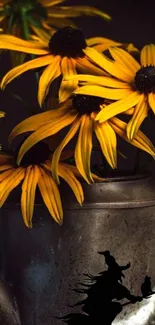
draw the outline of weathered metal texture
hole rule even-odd
[[[155,205],[155,179],[148,174],[143,175],[128,177],[117,177],[108,179],[104,182],[98,183],[94,183],[91,185],[84,183],[82,185],[84,190],[85,198],[84,202],[83,209],[88,209],[90,206],[90,209],[103,208],[135,208],[140,207],[151,206]],[[75,200],[71,191],[67,190],[64,184],[63,193],[63,201],[65,208],[76,208],[80,209],[79,206]]]
[[[123,285],[130,290],[132,295],[141,295],[141,286],[146,275],[150,276],[152,280],[152,289],[155,285],[155,216],[154,197],[155,193],[152,180],[146,178],[141,180],[97,184],[87,187],[87,193],[85,192],[85,203],[83,208],[72,202],[72,194],[70,190],[64,190],[63,199],[65,204],[64,217],[64,224],[60,227],[54,222],[43,205],[36,205],[33,221],[34,225],[33,229],[28,229],[24,226],[19,205],[9,203],[1,211],[1,219],[3,239],[4,267],[5,279],[11,284],[19,306],[22,325],[59,325],[64,324],[62,320],[54,317],[62,317],[71,313],[82,313],[82,306],[70,307],[87,296],[72,290],[79,287],[78,283],[86,283],[84,273],[90,273],[95,276],[100,272],[108,270],[103,255],[99,255],[98,251],[109,250],[119,265],[125,265],[130,262],[130,268],[124,271]],[[155,322],[155,294],[151,297],[140,302],[129,304],[123,307],[121,312],[116,316],[112,324],[121,325],[142,325],[151,324],[153,318]],[[109,325],[106,317],[106,301],[104,291],[99,293],[103,306],[102,324]],[[70,325],[79,324],[75,321],[65,322]],[[88,320],[80,324],[87,325],[93,324]],[[120,305],[128,300],[124,299],[119,301]],[[97,321],[94,325],[101,325]]]
[[[0,324],[3,325],[21,325],[18,307],[16,301],[15,297],[13,297],[11,290],[5,282],[1,280],[0,283]]]

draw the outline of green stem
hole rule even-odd
[[[25,39],[28,40],[29,38],[30,33],[29,28],[27,21],[26,12],[25,8],[22,8],[21,11],[21,17],[23,26],[24,34]]]
[[[7,29],[7,31],[5,32],[10,33],[10,29],[12,26],[13,21],[14,17],[14,16],[12,13],[9,18]]]
[[[27,19],[26,15],[26,11],[25,8],[22,8],[21,11],[21,17],[23,26],[24,34],[25,39],[28,40],[30,39],[30,32]],[[35,74],[37,84],[38,86],[39,75],[36,71]],[[33,59],[35,58],[35,55],[32,54],[30,55],[32,60]]]

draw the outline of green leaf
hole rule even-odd
[[[28,22],[36,27],[41,28],[42,28],[42,24],[40,20],[36,18],[31,16],[28,14],[27,17]]]

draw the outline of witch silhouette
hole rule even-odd
[[[116,261],[114,257],[110,253],[110,251],[106,251],[102,252],[98,252],[98,254],[103,255],[108,268],[106,271],[102,271],[96,276],[89,274],[83,274],[86,278],[84,283],[77,283],[81,286],[72,290],[80,294],[87,294],[86,298],[78,302],[74,305],[69,307],[82,306],[82,313],[71,313],[63,317],[59,318],[65,323],[69,325],[110,325],[118,314],[122,311],[123,307],[128,304],[133,304],[142,300],[147,297],[147,293],[151,294],[151,290],[148,286],[148,280],[146,277],[143,285],[141,286],[141,290],[145,291],[145,297],[142,291],[142,296],[135,296],[122,284],[122,280],[125,276],[122,271],[129,269],[131,265],[128,262],[125,266],[120,266]],[[123,304],[122,305],[119,301],[125,298],[128,301]],[[149,276],[149,280],[151,279]]]

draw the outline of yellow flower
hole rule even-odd
[[[71,101],[70,99],[58,108],[54,110],[52,110],[33,116],[18,124],[11,133],[9,140],[10,142],[16,136],[22,133],[30,131],[34,131],[26,140],[21,147],[18,156],[17,161],[18,165],[26,152],[39,141],[55,134],[64,128],[70,125],[71,127],[62,141],[53,154],[52,165],[52,171],[54,179],[59,183],[58,172],[58,165],[61,154],[66,145],[71,141],[74,136],[78,133],[74,156],[76,165],[80,173],[87,182],[89,183],[93,182],[90,166],[91,156],[93,143],[92,139],[94,132],[99,142],[101,149],[105,157],[112,168],[116,168],[117,164],[117,142],[116,133],[131,144],[147,152],[155,158],[155,149],[151,142],[140,130],[131,142],[127,137],[125,131],[126,123],[116,118],[111,118],[110,120],[100,123],[95,120],[97,114],[101,107],[103,111],[106,109],[106,104],[104,104],[104,99],[97,97],[76,95]]]
[[[51,38],[49,36],[45,39],[26,41],[10,35],[0,35],[0,49],[8,49],[42,56],[29,61],[10,70],[4,77],[1,82],[1,88],[4,89],[7,84],[15,78],[26,71],[42,67],[46,67],[40,77],[38,89],[38,100],[40,105],[42,105],[46,96],[48,93],[51,83],[57,78],[62,75],[63,76],[73,75],[77,73],[77,70],[83,73],[84,72],[97,75],[108,75],[104,71],[92,63],[84,53],[84,49],[88,47],[81,30],[70,27],[64,27],[53,34]],[[69,98],[73,91],[73,90],[77,88],[78,82],[76,81],[70,81],[66,82],[62,81],[59,90],[59,98],[60,102],[64,101]],[[106,46],[110,46],[111,43],[108,41]],[[93,40],[91,38],[91,44],[93,44]]]
[[[62,224],[63,218],[63,213],[60,194],[57,186],[55,182],[52,177],[51,170],[51,155],[48,147],[46,143],[41,142],[32,148],[24,157],[20,166],[16,165],[16,159],[15,155],[0,154],[0,206],[1,208],[12,190],[22,182],[21,207],[24,222],[27,227],[32,227],[32,218],[33,216],[36,188],[38,184],[38,186],[44,202],[48,209],[50,214],[57,223]],[[73,191],[78,202],[81,206],[84,198],[83,191],[80,182],[77,180],[76,175],[79,175],[78,170],[74,166],[64,163],[60,162],[58,168],[58,174],[66,181]]]
[[[109,50],[113,60],[110,59],[103,54],[89,48],[84,49],[85,54],[95,63],[111,75],[109,78],[85,75],[70,76],[66,78],[69,82],[70,79],[82,81],[88,83],[74,91],[76,94],[81,94],[97,96],[102,96],[107,99],[116,100],[103,110],[99,112],[96,118],[100,123],[107,121],[110,118],[118,114],[125,112],[133,107],[133,114],[127,126],[127,135],[130,140],[135,137],[141,124],[148,114],[150,107],[155,114],[155,44],[151,44],[143,47],[140,53],[140,63],[132,56],[129,53],[122,49],[117,47],[111,47]]]
[[[45,32],[52,33],[58,28],[68,25],[75,27],[70,18],[73,18],[84,15],[91,16],[99,16],[107,20],[111,20],[110,16],[102,11],[94,7],[88,6],[61,6],[65,0],[2,0],[0,3],[0,23],[2,28],[5,32],[10,33],[14,35],[28,39],[32,32],[38,35]]]

